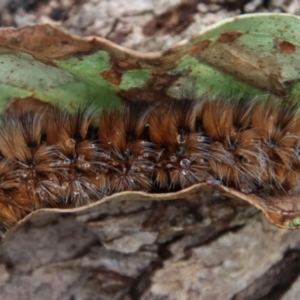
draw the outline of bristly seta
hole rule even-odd
[[[2,124],[0,128],[0,217],[1,228],[8,228],[31,211],[45,207],[71,207],[78,206],[94,201],[113,193],[125,191],[162,192],[173,191],[213,179],[243,192],[290,193],[299,188],[300,164],[300,112],[296,106],[290,106],[274,99],[265,100],[258,97],[250,101],[237,101],[216,97],[211,99],[205,98],[195,100],[187,99],[158,104],[154,106],[141,102],[133,103],[119,110],[104,110],[100,115],[93,105],[82,107],[74,112],[52,107],[42,111],[25,111],[16,115],[9,113],[2,117]]]

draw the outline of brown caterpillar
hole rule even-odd
[[[51,108],[41,111],[25,111],[18,115],[8,113],[2,119],[3,124],[0,130],[0,221],[3,231],[32,211],[44,207],[70,207],[82,205],[110,194],[125,191],[167,192],[185,188],[194,184],[208,181],[212,179],[245,192],[292,193],[299,186],[300,164],[300,113],[298,108],[276,100],[229,101],[221,98],[214,99],[184,100],[152,106],[141,103],[132,104],[120,110],[106,110],[101,113],[100,119],[93,107],[84,107],[73,113],[57,108]]]

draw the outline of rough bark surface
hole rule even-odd
[[[241,300],[270,299],[299,300],[300,272],[300,232],[279,230],[269,224],[253,207],[237,201],[215,196],[208,199],[194,198],[163,202],[128,201],[103,204],[100,210],[88,209],[75,215],[52,213],[39,216],[30,220],[10,235],[0,247],[0,298],[4,300],[25,299],[61,300],[126,299],[162,300],[181,299],[224,299]],[[300,14],[299,0],[207,0],[203,1],[189,0],[128,1],[124,0],[40,0],[8,0],[0,2],[0,22],[2,26],[20,26],[39,23],[51,22],[80,35],[98,35],[130,48],[142,51],[153,51],[166,49],[175,43],[196,33],[219,20],[242,13],[273,11]]]

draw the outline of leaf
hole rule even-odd
[[[141,53],[120,47],[106,40],[94,37],[82,38],[69,34],[49,25],[32,26],[19,29],[0,29],[0,107],[3,111],[13,97],[22,98],[30,97],[52,103],[59,103],[65,106],[69,104],[76,106],[89,100],[97,100],[102,107],[121,106],[121,99],[132,101],[137,100],[163,100],[171,96],[178,98],[187,81],[195,82],[194,92],[196,97],[206,94],[217,94],[222,96],[243,95],[251,97],[268,92],[275,95],[297,95],[299,91],[299,75],[300,57],[297,43],[300,39],[299,26],[299,17],[285,14],[256,14],[241,16],[216,24],[189,41],[182,42],[165,53]]]
[[[191,56],[196,57],[200,64],[193,69],[193,73],[202,64],[209,65],[216,76],[214,81],[212,75],[207,75],[207,81],[211,84],[214,82],[213,90],[225,96],[245,88],[245,92],[255,96],[256,92],[253,87],[278,95],[299,94],[300,58],[299,50],[300,33],[298,29],[300,24],[300,18],[296,16],[284,14],[256,14],[238,17],[227,20],[207,29],[207,30],[187,43],[175,48],[169,52],[171,56],[180,53],[187,53],[187,48],[190,55],[185,60],[191,59]],[[239,86],[237,83],[232,81],[244,82],[246,85]],[[203,79],[200,74],[199,81],[203,86]],[[235,77],[230,79],[229,74]],[[217,78],[221,75],[221,79]]]
[[[171,97],[181,99],[183,90],[192,82],[194,98],[203,95],[219,95],[225,97],[256,97],[257,95],[290,96],[297,98],[300,92],[300,53],[299,48],[300,34],[299,30],[300,18],[286,14],[256,14],[236,17],[214,25],[190,40],[182,42],[164,53],[142,53],[123,48],[104,39],[95,37],[81,38],[70,34],[49,25],[40,25],[16,29],[0,29],[0,110],[13,107],[16,102],[26,107],[40,101],[44,103],[57,104],[71,109],[91,100],[96,101],[100,107],[119,107],[123,101],[163,101]],[[178,193],[160,194],[147,194],[136,192],[126,192],[110,196],[92,205],[98,208],[107,201],[140,200],[171,200],[187,198],[192,195],[203,194],[209,197],[216,193],[232,199],[239,199],[250,203],[263,212],[271,223],[283,228],[299,227],[300,205],[298,197],[265,198],[254,195],[248,195],[220,185],[199,184]],[[71,212],[87,209],[83,208],[67,210]]]
[[[10,233],[29,221],[39,220],[41,216],[46,214],[69,213],[83,214],[89,216],[93,214],[100,214],[103,207],[106,203],[115,202],[138,201],[136,202],[149,201],[175,201],[177,200],[189,202],[189,199],[199,199],[199,206],[208,211],[213,202],[208,200],[218,198],[223,200],[223,210],[227,207],[230,200],[234,205],[243,207],[247,209],[246,203],[250,204],[262,211],[265,216],[270,222],[278,227],[288,229],[294,229],[299,227],[300,210],[294,210],[300,201],[295,198],[280,199],[280,203],[277,203],[279,199],[271,198],[267,202],[264,198],[251,194],[245,194],[234,189],[226,187],[218,183],[201,183],[177,192],[170,193],[152,194],[141,192],[130,192],[132,191],[118,193],[111,195],[91,204],[76,208],[63,209],[59,208],[40,209],[31,213],[18,223],[16,227],[9,231],[3,237]],[[199,225],[204,228],[211,226],[216,226],[221,219],[222,214],[222,205],[218,208],[221,212],[217,217],[212,214],[210,218],[201,221]],[[221,228],[228,226],[234,222],[230,220],[229,224],[217,225]],[[233,214],[238,216],[238,210]],[[244,202],[244,206],[240,204]],[[253,211],[249,216],[253,215]]]

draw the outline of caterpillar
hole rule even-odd
[[[263,100],[258,97],[249,101],[237,101],[216,97],[212,99],[205,98],[194,100],[186,99],[153,105],[141,102],[130,104],[119,110],[104,110],[100,114],[93,104],[82,107],[73,112],[56,107],[34,110],[23,110],[19,113],[8,112],[3,115],[0,130],[0,216],[1,230],[6,230],[27,214],[39,208],[52,207],[70,207],[79,206],[102,198],[107,195],[124,191],[167,192],[186,188],[195,184],[216,180],[226,186],[233,187],[245,193],[294,193],[299,186],[300,166],[300,113],[298,107],[275,99]]]

